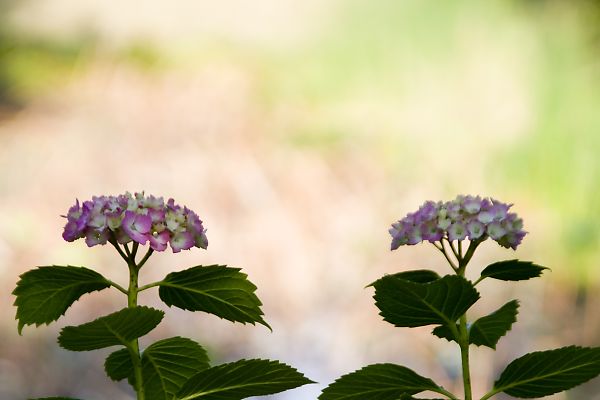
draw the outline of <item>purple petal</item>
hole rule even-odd
[[[450,241],[458,240],[462,240],[466,238],[467,234],[467,229],[461,224],[456,222],[452,224],[448,230],[448,237]]]
[[[119,230],[115,231],[116,239],[119,244],[124,244],[128,243],[132,241],[132,238],[123,230],[125,229],[117,229]]]
[[[173,251],[175,254],[181,250],[185,250],[189,249],[195,245],[195,241],[193,235],[188,232],[181,232],[175,234],[170,240],[170,244]]]
[[[208,241],[205,232],[206,230],[203,231],[203,232],[194,236],[195,238],[195,246],[203,249],[207,249],[208,243]]]
[[[69,209],[66,217],[70,220],[74,220],[78,219],[81,214],[81,208],[78,199],[76,199],[76,203]]]
[[[474,220],[467,224],[467,229],[469,234],[469,238],[472,239],[477,239],[481,237],[485,232],[485,226],[480,222],[476,220]]]
[[[488,225],[486,229],[487,233],[492,239],[497,240],[501,239],[507,232],[506,231],[499,222],[493,222]]]
[[[149,235],[148,233],[150,230],[152,222],[150,217],[145,215],[141,215],[136,213],[132,211],[126,211],[125,214],[122,225],[122,230],[134,241],[140,244],[146,244],[149,239]]]
[[[437,224],[433,221],[431,221],[422,225],[421,230],[422,238],[432,243],[441,240],[443,236],[443,231],[437,227]]]
[[[102,214],[96,214],[91,217],[89,222],[88,223],[89,226],[93,228],[100,229],[104,228],[105,227],[107,223],[107,219],[106,215]]]
[[[164,222],[165,216],[165,211],[162,209],[158,209],[150,208],[152,209],[148,209],[148,215],[153,223],[160,222]]]
[[[481,207],[481,198],[478,196],[475,197],[471,196],[466,196],[463,202],[463,208],[466,212],[470,214],[474,214],[480,211]]]
[[[122,222],[121,217],[121,212],[117,211],[118,212],[110,212],[106,213],[107,220],[107,224],[110,229],[114,231],[120,227]]]
[[[149,236],[149,244],[152,249],[156,251],[164,251],[167,247],[167,245],[170,239],[170,235],[168,231],[163,231],[163,232],[152,235]]]
[[[137,232],[143,233],[147,233],[150,231],[152,224],[152,219],[150,216],[146,215],[137,214],[135,217],[134,228]]]
[[[108,240],[108,232],[104,229],[100,230],[94,229],[89,229],[86,235],[85,241],[88,247],[91,247],[99,244],[102,245],[106,244]]]
[[[75,221],[70,221],[65,225],[64,230],[62,236],[65,241],[71,242],[81,237],[82,237],[82,230],[80,229]]]
[[[129,229],[133,229],[133,225],[135,221],[135,216],[136,216],[135,212],[134,212],[127,210],[129,211],[126,211],[123,218],[122,223],[123,228],[127,227]]]
[[[493,213],[489,211],[483,211],[478,214],[477,218],[481,223],[486,224],[487,224],[493,221],[494,217]]]
[[[414,226],[409,232],[407,236],[408,240],[407,244],[410,245],[415,245],[419,243],[423,240],[421,233],[421,230],[419,226]]]

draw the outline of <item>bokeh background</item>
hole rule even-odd
[[[58,348],[55,337],[62,326],[82,323],[122,308],[126,300],[115,290],[84,296],[59,322],[17,334],[12,292],[19,274],[37,265],[64,264],[91,266],[118,282],[126,282],[126,269],[112,248],[62,242],[63,215],[76,198],[137,191],[174,198],[199,213],[208,229],[209,250],[156,254],[146,265],[142,282],[158,280],[170,271],[200,264],[222,263],[242,267],[256,285],[273,333],[260,326],[236,325],[205,314],[170,310],[161,326],[141,343],[181,334],[204,344],[216,364],[241,358],[276,358],[295,366],[319,383],[270,397],[293,400],[315,399],[322,388],[339,376],[373,362],[402,363],[460,393],[459,348],[429,335],[429,328],[397,329],[381,320],[366,285],[382,275],[418,267],[449,272],[441,255],[428,244],[389,251],[388,225],[416,208],[426,199],[447,200],[459,193],[488,195],[513,204],[529,233],[516,253],[486,242],[472,261],[471,278],[492,261],[519,257],[553,268],[539,280],[519,283],[482,282],[483,298],[472,311],[474,317],[490,312],[514,297],[521,300],[520,320],[499,344],[497,353],[485,348],[472,348],[474,392],[481,397],[510,360],[527,352],[572,344],[600,346],[600,5],[594,0],[505,0],[257,0],[102,1],[98,0],[0,1],[0,365],[0,399],[63,395],[92,400],[134,398],[127,384],[114,384],[103,374],[103,360],[110,350],[74,354]],[[550,399],[600,399],[600,379]],[[164,309],[155,292],[147,291],[140,301]]]

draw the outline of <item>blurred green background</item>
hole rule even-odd
[[[17,334],[11,293],[19,274],[37,265],[62,264],[87,265],[118,281],[126,279],[126,271],[111,249],[64,243],[60,236],[64,220],[60,217],[77,198],[136,191],[171,197],[197,211],[208,229],[209,250],[157,255],[149,262],[147,281],[162,278],[167,272],[198,264],[223,263],[242,267],[256,284],[274,334],[260,327],[232,325],[209,316],[172,311],[147,342],[170,335],[186,335],[205,345],[216,362],[255,357],[277,358],[294,365],[320,383],[271,397],[275,399],[315,399],[322,387],[341,375],[372,362],[400,362],[451,388],[459,387],[459,350],[428,335],[429,329],[395,329],[380,320],[366,284],[383,274],[422,266],[446,272],[444,261],[431,246],[422,245],[389,252],[388,225],[416,208],[426,199],[447,200],[459,193],[491,196],[513,204],[529,233],[516,253],[486,243],[472,261],[472,277],[490,261],[519,257],[550,267],[553,271],[535,282],[481,285],[483,299],[472,313],[482,316],[512,298],[521,299],[520,321],[500,343],[497,352],[473,348],[474,394],[481,396],[510,360],[526,352],[571,344],[600,345],[600,50],[600,5],[597,1],[347,0],[176,1],[115,2],[64,0],[0,1],[0,282],[4,299],[0,317],[0,399],[66,395],[88,399],[132,399],[128,386],[110,382],[101,371],[106,352],[75,354],[60,349],[54,341],[61,326],[81,323],[121,308],[125,304],[119,293],[88,295],[57,323]],[[549,399],[600,399],[600,381],[595,380],[582,388]],[[141,301],[164,309],[153,292]]]

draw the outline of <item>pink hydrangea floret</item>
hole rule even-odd
[[[404,218],[393,224],[389,231],[392,237],[391,249],[394,250],[403,245],[413,245],[424,241],[437,242],[444,238],[450,241],[467,239],[472,241],[476,240],[481,241],[491,238],[503,247],[515,249],[519,246],[526,233],[523,229],[523,221],[514,213],[508,212],[513,204],[506,204],[494,199],[477,196],[467,196],[459,195],[456,199],[445,202],[426,201],[416,212],[407,214]]]
[[[169,244],[174,253],[196,247],[206,249],[208,244],[206,232],[198,215],[189,209],[175,204],[174,200],[170,199],[165,203],[162,197],[145,196],[143,192],[132,195],[128,192],[118,196],[93,196],[92,200],[81,203],[77,200],[65,216],[67,220],[62,236],[66,241],[71,242],[84,237],[88,246],[102,245],[111,242],[123,244],[133,242],[143,245],[148,244],[154,251],[164,251]]]

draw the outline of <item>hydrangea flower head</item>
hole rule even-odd
[[[459,195],[453,200],[445,202],[426,201],[416,212],[407,214],[404,218],[394,223],[389,231],[392,237],[391,249],[394,250],[403,245],[412,245],[425,241],[433,243],[440,241],[444,238],[450,241],[468,239],[472,241],[477,240],[481,241],[491,238],[503,247],[516,249],[526,234],[523,228],[523,221],[514,213],[508,212],[513,204],[506,204],[494,199],[482,198],[478,196],[467,196]]]
[[[66,241],[71,242],[84,237],[89,248],[96,245],[103,245],[112,241],[122,244],[133,242],[143,245],[148,244],[154,251],[164,251],[169,244],[174,253],[196,247],[206,249],[208,244],[204,228],[198,215],[189,209],[175,204],[174,200],[170,199],[165,203],[162,197],[145,196],[143,192],[132,195],[128,192],[118,196],[94,196],[91,200],[81,203],[77,200],[64,216],[67,220],[62,236]]]

